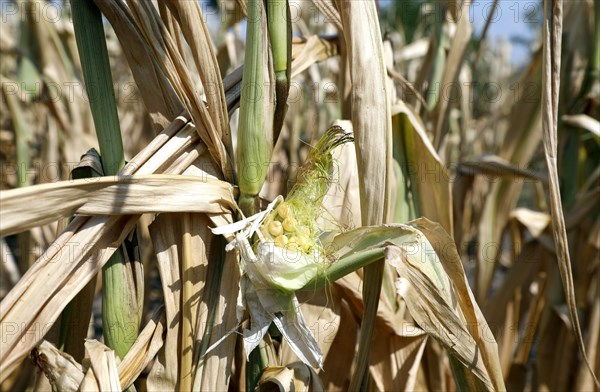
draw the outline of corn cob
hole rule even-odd
[[[353,140],[351,136],[347,134],[339,127],[332,127],[323,136],[314,148],[310,151],[306,161],[299,170],[297,181],[291,190],[286,200],[278,205],[265,219],[261,231],[267,241],[274,242],[276,246],[308,254],[314,250],[323,253],[319,238],[321,232],[317,226],[316,221],[321,212],[321,205],[329,186],[333,181],[333,161],[332,150],[341,145]]]

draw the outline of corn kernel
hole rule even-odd
[[[287,248],[290,249],[298,251],[305,252],[310,248],[310,244],[307,238],[302,236],[291,236],[288,241]]]
[[[287,218],[291,216],[291,209],[289,204],[285,202],[281,202],[283,203],[280,203],[277,209],[277,213],[283,218]]]
[[[307,238],[311,237],[310,236],[310,228],[307,226],[300,226],[297,228],[297,232],[301,235]]]
[[[283,228],[288,232],[295,232],[296,230],[296,221],[294,218],[288,217],[283,222]]]
[[[268,229],[269,233],[274,237],[277,237],[283,234],[283,228],[281,222],[278,221],[274,221],[269,224]]]
[[[284,235],[279,235],[281,236],[276,237],[274,241],[276,246],[281,247],[285,247],[288,243],[288,237]]]
[[[306,250],[307,250],[308,246],[309,246],[309,242],[307,238],[303,236],[298,236],[297,243],[301,249]]]
[[[289,238],[288,243],[287,245],[288,249],[296,250],[300,250],[301,247],[300,246],[298,243],[298,241],[299,237],[295,236],[293,236]]]

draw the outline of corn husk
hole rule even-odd
[[[244,331],[244,345],[247,356],[258,346],[273,321],[294,352],[305,364],[318,368],[322,367],[322,353],[304,319],[294,292],[304,286],[327,266],[327,257],[319,239],[321,232],[315,223],[321,211],[321,205],[331,181],[333,161],[331,150],[353,139],[340,128],[335,126],[325,134],[310,153],[307,160],[298,173],[298,180],[284,203],[281,195],[267,206],[266,210],[235,223],[218,227],[212,230],[214,234],[235,236],[226,247],[227,252],[237,248],[241,257],[241,268],[244,274],[240,283],[240,295],[238,302],[240,319],[244,309],[250,311],[250,328]],[[280,238],[290,238],[283,243]]]

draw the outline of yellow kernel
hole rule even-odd
[[[308,248],[309,242],[307,238],[303,236],[298,236],[297,244],[303,249],[305,250]]]
[[[277,237],[283,234],[283,228],[281,222],[278,221],[274,221],[269,224],[268,229],[269,233],[274,237]]]
[[[289,249],[296,250],[300,250],[301,247],[300,246],[298,243],[299,237],[295,236],[293,236],[289,238],[287,246]]]
[[[274,241],[276,246],[280,247],[284,247],[288,244],[288,240],[287,236],[283,235],[279,235],[281,236],[276,237]]]
[[[288,232],[292,232],[296,231],[296,221],[294,218],[288,217],[283,222],[283,228]]]
[[[293,236],[289,238],[287,246],[288,248],[293,250],[305,252],[310,248],[310,244],[307,238],[302,236]]]
[[[310,238],[310,228],[306,226],[300,226],[297,228],[297,232],[303,236],[308,238],[309,236]]]
[[[280,203],[277,209],[277,213],[284,219],[289,217],[290,215],[291,217],[291,209],[289,204],[285,202],[281,202],[283,203]]]

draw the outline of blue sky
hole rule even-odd
[[[528,62],[531,54],[531,50],[528,46],[535,37],[536,31],[541,27],[542,5],[542,0],[501,0],[492,18],[488,34],[488,40],[493,43],[500,39],[510,40],[516,37],[521,43],[514,41],[512,47],[511,59],[514,65],[522,64]],[[468,16],[473,25],[475,36],[479,36],[481,33],[492,8],[493,0],[472,0],[470,12]],[[411,1],[409,0],[380,0],[381,7],[385,7],[395,1]]]
[[[502,38],[509,40],[512,38],[518,38],[524,42],[532,43],[537,31],[541,28],[542,8],[542,1],[514,1],[500,0],[495,17],[491,18],[492,22],[488,32],[488,37],[491,41]],[[478,37],[481,33],[488,17],[488,13],[491,9],[492,1],[486,1],[476,0],[474,3],[473,22],[474,32]],[[512,50],[512,60],[513,64],[522,64],[528,62],[531,55],[531,49],[525,44],[520,44],[513,41]]]
[[[513,40],[511,58],[513,65],[520,65],[528,62],[531,55],[530,45],[541,25],[542,9],[542,0],[500,0],[488,33],[488,40],[493,44],[499,39],[505,39],[510,41],[517,37],[519,42]],[[492,7],[493,0],[470,0],[472,5],[468,16],[473,24],[475,36],[479,36]],[[421,0],[379,0],[381,7],[385,7],[395,2],[408,2]],[[213,23],[219,23],[220,18],[213,10],[204,15]],[[9,2],[5,0],[0,0],[1,11],[6,11]],[[203,7],[203,11],[207,11],[207,0],[199,0]],[[61,4],[56,0],[52,0],[52,4]],[[427,3],[440,4],[434,0]],[[533,18],[529,15],[534,14]]]

